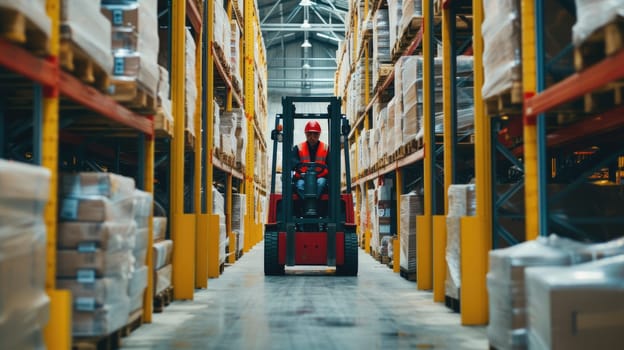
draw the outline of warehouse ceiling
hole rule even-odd
[[[342,0],[258,0],[259,13],[260,21],[267,53],[269,76],[269,92],[273,91],[299,89],[301,94],[322,94],[333,93],[333,79],[336,66],[335,57],[337,48],[344,38],[345,26],[344,22],[348,12],[348,1]]]

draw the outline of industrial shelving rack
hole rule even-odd
[[[171,234],[174,244],[172,282],[176,299],[192,299],[195,288],[206,288],[208,277],[219,277],[218,230],[218,216],[212,214],[212,182],[222,182],[225,187],[227,230],[231,232],[231,196],[235,188],[246,195],[245,235],[244,250],[247,251],[262,239],[262,202],[266,192],[266,166],[255,172],[255,160],[266,163],[266,143],[264,133],[266,127],[266,61],[263,44],[259,50],[254,46],[262,41],[255,2],[246,0],[242,14],[235,0],[226,2],[229,19],[235,18],[241,30],[244,58],[240,59],[245,89],[235,89],[224,62],[217,59],[212,40],[214,1],[159,1],[160,16],[168,15],[170,58],[170,84],[173,112],[176,117],[173,135],[156,137],[153,116],[134,112],[116,102],[113,98],[60,69],[59,62],[61,0],[47,0],[46,6],[52,25],[48,51],[43,57],[0,37],[0,71],[2,75],[0,86],[5,95],[0,100],[0,157],[10,153],[11,158],[43,166],[52,171],[50,200],[45,211],[47,242],[46,290],[50,298],[50,319],[45,332],[47,348],[71,348],[71,295],[66,291],[56,289],[56,232],[58,207],[57,194],[59,170],[69,170],[77,163],[96,169],[100,161],[111,171],[134,177],[139,189],[154,194],[155,171],[171,199],[167,209]],[[219,157],[214,150],[212,137],[214,88],[226,88],[227,109],[244,106],[248,123],[246,159],[242,167],[233,166]],[[196,59],[198,98],[194,129],[197,141],[191,143],[184,126],[185,30],[187,24],[191,27],[197,44]],[[150,272],[143,304],[143,322],[151,322],[153,280]],[[19,133],[7,129],[5,110],[19,115]],[[188,185],[192,188],[190,212],[185,212],[185,189]],[[152,250],[148,248],[146,266],[153,271]],[[12,93],[9,87],[20,86],[19,95]],[[148,242],[152,241],[152,221],[150,221]],[[16,152],[11,148],[16,142],[23,145]],[[233,263],[236,257],[231,253],[228,262]],[[76,111],[83,115],[79,118],[73,116]],[[230,247],[234,236],[230,233]],[[32,133],[29,139],[22,135]]]

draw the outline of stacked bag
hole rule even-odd
[[[118,96],[127,96],[134,99],[136,88],[140,87],[151,96],[156,97],[160,75],[158,64],[159,43],[158,30],[158,0],[101,0],[101,11],[109,20],[112,25],[111,46],[114,59],[113,71],[115,90],[114,94]],[[73,0],[78,2],[83,6],[91,1]],[[97,34],[103,36],[103,31]]]
[[[79,173],[62,175],[60,183],[60,216],[57,241],[57,288],[70,290],[73,298],[73,309],[72,332],[74,336],[97,336],[110,334],[126,324],[130,310],[130,302],[128,294],[129,282],[133,276],[135,265],[133,253],[136,243],[135,200],[135,184],[133,179],[109,173]]]
[[[50,172],[44,168],[0,159],[0,349],[38,349],[44,347],[43,336],[43,328],[48,322],[50,310],[48,297],[45,290],[46,274],[46,232],[44,208],[49,199],[50,187]]]

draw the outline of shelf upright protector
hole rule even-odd
[[[155,137],[146,137],[144,141],[146,154],[144,160],[145,164],[144,183],[144,190],[152,195],[154,199],[154,183],[155,141]],[[143,322],[148,323],[152,323],[153,305],[153,294],[152,292],[154,287],[153,274],[148,272],[147,277],[147,286],[143,296]],[[150,215],[148,221],[148,233],[147,242],[153,242],[153,210],[150,210]],[[153,249],[147,249],[146,260],[146,265],[149,271],[153,271]]]
[[[184,214],[184,177],[185,141],[183,117],[185,113],[185,46],[186,0],[171,1],[171,8],[172,22],[169,28],[171,32],[171,55],[172,59],[171,68],[171,90],[173,115],[178,116],[178,122],[174,123],[174,135],[171,154],[171,197],[170,216],[172,220],[171,229],[171,236],[174,241],[172,282],[174,289],[174,299],[179,300],[187,299],[192,301],[194,292],[195,264],[195,221]]]
[[[523,128],[524,170],[525,174],[524,178],[525,186],[525,240],[531,240],[536,239],[539,233],[539,217],[538,172],[537,135],[536,117],[525,115],[523,118]],[[537,90],[536,49],[535,10],[535,0],[523,0],[521,3],[522,33],[521,37],[522,43],[522,75],[524,95],[525,100],[535,95]]]
[[[49,64],[53,68],[46,77],[50,79],[44,87],[43,94],[42,138],[41,143],[42,149],[41,160],[42,166],[50,170],[50,191],[49,200],[45,209],[45,217],[47,241],[46,256],[46,291],[50,299],[50,318],[44,332],[46,347],[53,349],[69,349],[71,345],[72,333],[72,297],[69,291],[56,289],[56,262],[58,205],[57,196],[58,183],[59,107],[59,96],[58,75],[60,70],[58,57],[60,49],[60,0],[47,0],[46,5],[46,11],[51,20],[52,28],[50,35],[50,54],[45,64],[37,65],[32,67],[42,67]],[[24,54],[22,58],[31,58]],[[20,57],[10,57],[15,59]]]
[[[483,65],[483,39],[481,31],[483,19],[483,12],[482,1],[473,0],[473,15],[474,81],[475,151],[475,167],[477,211],[476,216],[462,218],[461,228],[462,234],[460,239],[461,271],[461,287],[460,291],[461,309],[461,321],[463,325],[483,325],[488,323],[488,297],[486,285],[486,274],[488,270],[488,253],[492,246],[492,197],[491,130],[490,121],[485,113],[483,100],[481,92],[484,80]]]
[[[246,0],[244,3],[244,31],[243,35],[245,39],[244,60],[245,60],[244,83],[244,103],[246,116],[248,123],[253,123],[253,119],[255,115],[255,73],[254,66],[255,44],[255,32],[254,27],[255,7],[253,1]],[[252,225],[254,224],[254,206],[255,202],[254,195],[254,156],[255,134],[253,126],[247,129],[247,145],[245,167],[245,185],[246,203],[244,245],[244,252],[247,253],[255,242],[253,242],[254,230]]]

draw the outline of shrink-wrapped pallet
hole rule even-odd
[[[102,278],[90,281],[83,281],[75,279],[61,279],[57,280],[57,288],[71,291],[73,300],[73,309],[79,311],[91,311],[97,308],[116,303],[124,300],[128,298],[128,279],[106,278]]]
[[[622,330],[624,326],[624,254],[606,259],[568,267],[531,267],[526,270],[526,303],[528,307],[529,319],[528,344],[530,349],[572,350],[577,349],[614,349],[621,341]]]
[[[129,281],[128,285],[127,294],[129,298],[130,302],[130,307],[129,309],[130,313],[142,307],[143,303],[143,295],[147,287],[148,281],[148,275],[149,271],[147,266],[143,266],[134,271]]]
[[[0,0],[0,8],[7,10],[17,11],[21,14],[40,31],[47,37],[49,37],[51,33],[51,21],[46,12],[46,0],[28,0],[24,1],[6,0]]]
[[[154,296],[162,292],[170,286],[172,281],[172,266],[173,265],[169,264],[155,271],[154,270],[154,275],[153,279],[154,283]]]
[[[98,222],[114,221],[116,220],[127,221],[133,219],[133,211],[134,203],[132,198],[128,198],[114,201],[105,197],[99,197],[95,196],[90,198],[86,197],[78,198],[66,197],[61,200],[60,219],[67,221]]]
[[[61,38],[71,42],[104,71],[109,72],[113,72],[113,57],[111,53],[111,23],[101,14],[99,1],[67,0],[61,0]]]
[[[154,242],[158,242],[165,239],[166,238],[167,224],[167,217],[155,217],[157,216],[153,217],[153,240]]]
[[[400,24],[402,17],[402,0],[387,0],[388,7],[389,29],[389,38],[390,48],[394,47],[397,40],[400,39],[401,32],[399,32]]]
[[[242,82],[240,66],[240,29],[236,20],[232,20],[230,23],[231,32],[230,49],[230,64],[232,72],[232,78],[241,89],[243,87]]]
[[[113,72],[114,78],[117,82],[136,83],[152,96],[157,96],[158,83],[160,78],[160,71],[158,65],[159,43],[158,30],[158,9],[156,0],[130,0],[121,2],[114,0],[102,0],[102,13],[109,19],[112,26],[112,50],[114,58],[114,65]],[[116,88],[123,88],[120,83],[115,83]]]
[[[113,200],[126,199],[133,195],[135,188],[135,184],[134,179],[111,173],[95,172],[85,172],[74,174],[63,174],[60,180],[60,187],[61,195],[65,197],[83,197],[102,196]]]
[[[185,73],[186,71],[185,80],[185,130],[189,132],[191,135],[195,135],[195,118],[196,106],[198,95],[198,91],[196,77],[196,45],[193,37],[189,29],[186,29],[185,52]]]
[[[548,237],[541,237],[536,240],[525,242],[508,248],[489,251],[489,271],[487,275],[487,286],[489,297],[489,325],[487,329],[488,338],[491,345],[497,348],[523,348],[527,346],[527,306],[525,274],[525,269],[534,266],[561,266],[574,264],[588,260],[590,257],[576,253],[582,245],[570,240],[552,235]]]
[[[423,196],[413,192],[407,194],[401,195],[400,200],[400,242],[400,266],[402,270],[409,274],[416,272],[416,216],[423,215],[424,211],[423,202]]]
[[[577,20],[572,29],[574,45],[578,46],[584,41],[593,33],[598,29],[613,21],[618,17],[624,17],[624,2],[616,0],[575,0]]]
[[[482,27],[483,43],[484,41],[483,66],[485,79],[482,89],[483,98],[487,99],[500,94],[512,88],[513,84],[522,80],[521,32],[520,9],[519,0],[487,0],[483,2],[484,12],[484,21]]]
[[[168,120],[171,125],[173,125],[174,119],[173,121],[172,106],[170,97],[169,73],[167,69],[159,65],[159,77],[158,90],[157,97],[159,106],[164,117]]]
[[[129,300],[126,296],[125,299],[119,301],[112,304],[107,304],[103,307],[88,311],[77,310],[74,308],[72,315],[72,332],[73,336],[98,336],[112,333],[125,325],[128,320]]]
[[[390,34],[388,14],[388,9],[379,9],[375,15],[373,31],[373,85],[378,84],[379,78],[379,70],[382,64],[391,63],[391,51]]]
[[[133,194],[134,202],[134,220],[136,224],[139,229],[147,228],[149,223],[150,217],[152,213],[153,201],[153,195],[150,193],[136,189]]]
[[[422,0],[402,0],[402,13],[398,31],[399,35],[408,27],[411,23],[412,18],[417,17],[422,17]]]
[[[419,65],[419,58],[415,56],[405,56],[400,59],[400,71],[395,71],[395,75],[400,76],[401,85],[399,90],[402,96],[403,112],[402,138],[405,143],[410,141],[416,138],[420,130],[422,110],[418,110],[419,105],[418,100],[418,90],[415,83],[418,77]],[[395,89],[395,93],[398,93]]]
[[[131,221],[121,222],[109,221],[103,222],[62,222],[58,223],[57,242],[58,248],[67,249],[83,250],[91,247],[98,248],[109,251],[118,250],[128,250],[136,247],[136,241],[135,236],[136,224]]]
[[[446,228],[447,240],[445,257],[446,263],[445,295],[454,299],[459,299],[459,291],[461,284],[461,257],[460,253],[461,229],[461,218],[465,216],[474,216],[476,213],[476,200],[475,185],[470,184],[466,185],[451,185],[448,190],[448,213],[446,218],[447,230]]]
[[[158,270],[164,266],[170,264],[173,250],[173,240],[163,240],[165,241],[158,242],[153,244],[153,263],[154,269]]]
[[[114,251],[109,251],[98,249],[93,249],[88,251],[70,250],[59,249],[56,254],[57,262],[57,278],[78,278],[82,280],[90,280],[103,277],[128,278],[133,270],[134,266],[134,259],[130,251],[126,250]]]
[[[240,252],[242,250],[243,246],[245,230],[244,223],[244,217],[246,209],[246,194],[232,194],[232,217],[231,222],[232,230],[237,237],[237,244],[238,242],[237,252]]]

